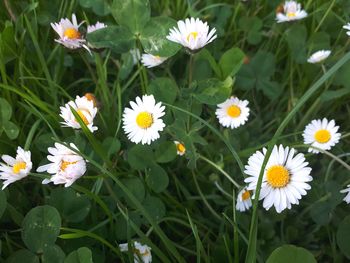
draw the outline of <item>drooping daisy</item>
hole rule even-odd
[[[201,48],[208,44],[217,38],[216,31],[214,27],[209,33],[209,27],[206,22],[200,21],[202,20],[193,18],[188,18],[184,21],[181,20],[177,22],[178,28],[174,27],[172,30],[171,28],[169,34],[167,37],[168,40],[178,43],[187,48],[193,51]]]
[[[160,101],[157,104],[153,96],[154,95],[143,95],[142,98],[138,97],[136,98],[136,102],[131,101],[130,104],[131,108],[125,108],[123,115],[123,128],[128,137],[132,142],[136,143],[149,144],[160,137],[159,132],[163,130],[165,126],[164,121],[160,118],[166,113],[164,112],[165,108]]]
[[[81,127],[79,123],[76,119],[70,107],[72,107],[77,113],[92,133],[98,129],[96,126],[93,126],[93,121],[97,113],[97,109],[94,105],[94,102],[87,97],[86,96],[80,97],[78,95],[74,101],[69,101],[64,107],[60,107],[61,112],[60,116],[64,119],[64,122],[60,122],[66,127],[71,127],[75,129],[80,129]]]
[[[249,209],[252,205],[251,194],[249,190],[247,190],[247,187],[244,187],[238,194],[236,204],[236,210],[243,212]]]
[[[348,30],[347,33],[348,36],[350,36],[350,23],[348,23],[342,27],[347,30]]]
[[[77,49],[83,47],[86,49],[90,52],[89,48],[85,45],[86,41],[82,36],[80,32],[79,33],[79,28],[82,23],[78,24],[77,21],[75,14],[72,14],[72,21],[71,21],[67,18],[63,18],[57,23],[51,23],[52,28],[54,29],[59,36],[59,39],[55,39],[55,41],[61,44],[70,49]]]
[[[314,53],[308,58],[307,62],[312,63],[312,64],[319,63],[323,61],[328,58],[328,57],[331,53],[331,51],[329,50],[322,50],[318,51]]]
[[[279,147],[275,145],[273,149],[264,171],[261,188],[259,200],[264,199],[263,206],[268,211],[273,205],[278,213],[282,212],[286,208],[290,209],[292,204],[299,204],[299,201],[307,192],[312,187],[307,183],[313,180],[310,174],[312,169],[307,167],[308,163],[302,153],[295,154],[295,149],[287,147],[284,148],[281,144]],[[256,190],[259,175],[267,149],[264,148],[262,152],[258,151],[251,156],[248,161],[248,165],[245,166],[245,172],[248,176],[244,181],[249,184],[248,186],[248,190]]]
[[[347,188],[340,191],[340,193],[345,193],[347,194],[344,198],[343,200],[348,204],[350,204],[350,183],[348,186],[347,184]]]
[[[88,25],[87,28],[87,32],[88,34],[100,29],[106,28],[107,26],[106,24],[99,22],[98,22],[94,25]]]
[[[142,54],[141,61],[144,66],[148,68],[151,68],[157,66],[161,64],[168,59],[167,57],[153,56],[155,55],[144,53],[146,54]]]
[[[304,143],[319,148],[323,150],[330,150],[333,146],[339,142],[341,135],[342,134],[338,133],[339,126],[334,126],[336,125],[334,120],[329,121],[325,118],[321,119],[314,120],[306,126],[303,135],[304,139]],[[309,147],[308,151],[314,153],[319,153],[318,149],[310,148]]]
[[[49,147],[47,152],[51,153],[46,157],[51,163],[41,166],[37,168],[37,172],[42,172],[46,171],[53,176],[49,179],[45,179],[41,182],[44,184],[47,184],[51,182],[55,184],[65,184],[65,187],[69,187],[86,172],[86,162],[81,155],[78,154],[64,145],[59,143],[54,144],[55,147]],[[77,150],[79,149],[72,143],[69,143],[70,147]]]
[[[176,145],[177,153],[177,154],[181,156],[185,154],[186,150],[186,149],[183,143],[182,143],[178,141],[174,141],[175,145]]]
[[[134,259],[134,263],[150,263],[152,262],[151,247],[147,246],[148,245],[143,245],[140,243],[136,241],[133,244]],[[128,243],[123,243],[125,244],[120,244],[119,247],[120,251],[125,252],[129,251],[128,250]]]
[[[308,15],[306,11],[301,9],[301,5],[295,1],[285,1],[283,8],[281,7],[276,10],[277,13],[276,16],[277,23],[287,22],[292,21],[299,20],[304,18]]]
[[[3,184],[2,189],[3,190],[9,185],[14,182],[20,180],[28,175],[30,171],[32,168],[31,156],[31,152],[29,151],[25,151],[20,147],[17,148],[16,158],[14,158],[8,155],[2,155],[2,160],[6,163],[0,163],[0,180],[4,180]]]
[[[246,100],[240,100],[236,97],[232,97],[228,99],[224,102],[220,104],[217,105],[217,109],[215,113],[218,119],[220,124],[225,127],[229,127],[232,129],[236,128],[244,124],[248,120],[249,112],[250,110],[248,106],[249,102]]]

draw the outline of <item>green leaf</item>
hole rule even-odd
[[[68,255],[64,261],[64,263],[93,263],[92,257],[92,253],[90,249],[85,247],[82,247],[72,252]]]
[[[320,98],[323,102],[330,101],[341,98],[350,93],[350,86],[336,90],[328,90],[323,93]]]
[[[294,263],[298,262],[307,263],[317,263],[312,253],[311,253],[307,250],[303,248],[294,246],[295,245],[284,245],[274,250],[267,260],[266,263]]]
[[[142,31],[141,34],[140,39],[145,52],[162,57],[170,57],[174,55],[181,49],[181,45],[168,40],[166,37],[169,33],[169,30],[175,26],[176,26],[176,21],[168,17],[155,17],[150,20]]]
[[[132,221],[137,227],[140,227],[142,222],[141,216],[140,216],[139,212],[135,211],[129,211],[127,215],[128,215],[128,223],[124,216],[120,214],[116,217],[115,222],[115,228],[116,236],[118,240],[125,240],[134,235],[135,235],[135,230],[130,226]]]
[[[76,222],[74,223],[80,222],[86,218],[89,213],[91,206],[89,199],[84,195],[79,194],[70,188],[57,188],[52,191],[49,200],[49,204],[55,207],[59,211],[63,218],[68,222]]]
[[[158,198],[150,195],[146,197],[143,203],[144,208],[145,208],[150,215],[151,215],[154,220],[158,221],[164,217],[166,212],[166,209],[164,203]]]
[[[117,139],[113,137],[108,137],[104,139],[103,144],[102,144],[106,151],[108,156],[108,159],[110,159],[112,155],[116,155],[120,149],[120,141]]]
[[[197,59],[204,59],[208,61],[212,69],[215,73],[218,78],[221,78],[222,76],[221,70],[219,66],[212,55],[207,49],[203,48],[196,56],[197,56]]]
[[[25,217],[22,223],[22,238],[26,246],[33,252],[38,253],[42,253],[45,247],[53,245],[56,241],[58,235],[59,235],[61,224],[61,220],[60,216],[56,208],[46,205],[36,207],[29,211]]]
[[[129,151],[128,149],[127,158],[129,163],[131,167],[137,170],[142,170],[148,167],[154,163],[154,159],[152,150],[149,146],[141,145],[134,145]]]
[[[148,21],[150,20],[151,12],[150,4],[148,0],[114,0],[112,6],[112,14],[119,25],[127,26],[131,32],[135,34],[139,34]]]
[[[125,187],[129,189],[129,190],[139,202],[142,202],[144,200],[145,194],[145,188],[143,183],[141,179],[137,177],[133,176],[134,177],[125,178],[121,180]],[[121,193],[121,196],[128,202],[130,206],[134,206],[133,202],[127,197],[127,195],[122,194],[123,192],[117,187],[119,193]]]
[[[261,30],[263,26],[262,20],[260,19],[256,16],[251,16],[253,17],[242,17],[239,21],[239,26],[242,30],[246,32],[247,36],[247,41],[249,44],[256,45],[261,42],[262,36]]]
[[[177,151],[175,143],[172,141],[165,141],[167,142],[163,142],[156,148],[155,153],[156,162],[161,163],[166,163],[171,161],[175,159],[177,154]]]
[[[5,122],[9,121],[12,115],[12,108],[10,104],[5,99],[1,98],[0,99],[0,124],[2,124],[2,126]]]
[[[350,259],[350,248],[349,243],[350,245],[350,234],[349,236],[350,230],[350,217],[348,214],[348,216],[344,218],[342,222],[340,223],[338,228],[337,231],[336,240],[337,238],[337,243],[340,249],[345,256],[349,259]]]
[[[169,183],[169,178],[165,170],[160,166],[156,164],[154,164],[154,165],[150,167],[150,169],[146,178],[146,181],[148,185],[154,192],[159,193],[164,191],[167,187]]]
[[[17,125],[10,121],[6,121],[8,122],[3,123],[3,128],[6,134],[10,140],[13,140],[17,138],[19,133],[19,129]]]
[[[232,48],[230,49],[224,53],[220,59],[219,64],[222,74],[222,78],[223,80],[230,76],[233,77],[238,71],[242,65],[245,55],[239,48]]]
[[[294,25],[289,28],[285,33],[287,42],[290,49],[292,58],[298,63],[305,63],[307,58],[307,44],[306,46],[307,32],[306,27],[303,25],[297,24],[299,25]]]
[[[87,8],[92,8],[93,12],[98,15],[100,16],[104,16],[110,13],[110,7],[106,1],[102,0],[79,0],[79,3],[82,7]]]
[[[161,77],[163,78],[157,78],[153,80],[152,81],[149,85],[148,88],[148,92],[154,96],[157,102],[160,101],[160,102],[164,102],[172,104],[175,100],[177,95],[178,89],[177,85],[175,81],[169,78]]]
[[[44,263],[63,263],[65,258],[65,254],[59,246],[55,245],[51,246],[45,247],[43,253],[41,257],[41,262]]]
[[[134,45],[135,39],[133,35],[127,27],[121,26],[109,26],[99,30],[97,30],[91,33],[87,34],[87,39],[90,45],[91,45],[95,48],[111,48],[113,52],[120,53],[124,53],[130,50]]]
[[[12,23],[6,20],[4,30],[1,32],[0,37],[0,57],[1,63],[5,64],[16,58],[16,43],[15,38],[16,34]]]
[[[0,218],[1,218],[6,209],[7,205],[7,200],[5,192],[2,190],[0,190]]]
[[[26,249],[21,249],[12,254],[6,261],[6,263],[39,263],[39,257],[38,257],[33,253],[30,251]]]
[[[224,101],[231,96],[233,81],[231,77],[228,77],[225,81],[221,81],[217,79],[209,79],[202,81],[198,82],[198,86],[193,94],[194,97],[201,102],[207,104],[212,105],[216,105],[223,102]]]

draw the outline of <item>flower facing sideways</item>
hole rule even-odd
[[[178,141],[174,141],[175,145],[176,145],[177,153],[179,156],[183,156],[185,154],[186,150],[186,149],[183,143],[182,143]]]
[[[188,18],[184,21],[181,20],[177,22],[177,28],[170,29],[169,35],[167,37],[168,40],[178,43],[192,51],[197,50],[203,47],[211,42],[217,38],[216,31],[214,27],[209,33],[209,27],[206,22],[200,21],[202,20],[193,18]]]
[[[348,30],[347,33],[348,36],[350,36],[350,23],[348,23],[342,27],[347,30]]]
[[[307,17],[307,13],[306,11],[301,9],[301,5],[295,1],[286,1],[283,6],[284,7],[278,8],[276,16],[277,23],[287,22],[292,21],[299,20],[304,18]]]
[[[263,175],[260,193],[259,200],[263,200],[263,207],[267,210],[274,206],[278,214],[287,208],[290,209],[292,204],[299,204],[299,201],[307,192],[312,187],[307,183],[313,180],[310,174],[312,169],[308,165],[303,154],[299,153],[295,155],[295,150],[292,148],[275,145],[265,168]],[[259,175],[267,150],[264,148],[262,152],[258,151],[251,156],[248,160],[248,165],[245,166],[245,173],[249,176],[244,180],[248,185],[248,190],[256,190]]]
[[[2,155],[2,160],[6,163],[0,163],[0,180],[4,180],[2,190],[12,183],[21,179],[27,176],[32,168],[31,156],[31,152],[29,151],[25,151],[20,147],[18,147],[17,150],[16,157],[14,158],[8,155]]]
[[[238,194],[236,204],[236,210],[243,212],[247,210],[252,206],[251,193],[248,189],[247,191],[247,187],[244,187]]]
[[[71,109],[71,107],[74,109],[92,133],[98,129],[96,126],[93,126],[93,121],[97,113],[97,107],[95,107],[94,102],[90,97],[85,96],[81,97],[77,96],[75,100],[67,103],[64,107],[60,107],[61,112],[60,116],[65,120],[62,123],[64,127],[71,127],[75,129],[80,129],[81,127],[79,123],[76,119]]]
[[[330,150],[333,146],[339,142],[341,135],[342,134],[338,133],[339,126],[335,126],[335,121],[333,120],[329,121],[325,118],[322,119],[312,120],[311,123],[306,126],[303,135],[304,139],[304,143],[319,148],[323,150]],[[310,147],[307,151],[318,154],[319,152],[318,150]]]
[[[245,123],[248,119],[249,113],[250,110],[248,106],[249,102],[246,100],[239,100],[239,99],[235,97],[231,97],[224,102],[220,104],[217,105],[217,109],[215,113],[218,119],[220,124],[225,127],[233,129],[245,124]]]
[[[47,151],[51,154],[46,157],[51,163],[41,166],[37,168],[37,172],[42,172],[46,171],[53,176],[49,179],[44,179],[42,183],[47,184],[51,182],[55,184],[63,184],[67,187],[69,187],[86,172],[86,162],[81,155],[78,154],[64,145],[59,143],[55,143],[55,147],[49,147]],[[76,146],[72,143],[70,143],[70,147],[76,150],[78,150]]]
[[[106,28],[107,26],[106,24],[99,22],[98,22],[94,25],[88,25],[87,28],[87,32],[88,34],[100,29]]]
[[[123,115],[123,129],[127,135],[128,139],[137,144],[141,142],[143,144],[149,144],[160,137],[159,132],[163,130],[165,126],[164,121],[160,118],[166,113],[164,112],[165,108],[160,101],[157,104],[153,96],[154,95],[143,95],[142,98],[138,97],[136,98],[136,102],[131,101],[130,104],[131,108],[125,108]]]
[[[151,249],[150,247],[146,245],[142,245],[142,244],[136,241],[133,244],[134,259],[134,263],[151,263],[152,261]],[[128,243],[123,243],[125,244],[120,244],[119,247],[120,251],[124,252],[128,251]]]
[[[348,187],[347,188],[340,191],[340,193],[346,193],[346,195],[343,200],[348,204],[350,204],[350,184],[346,186]]]
[[[314,53],[308,58],[307,62],[312,63],[312,64],[319,63],[323,61],[328,58],[331,53],[331,51],[329,50],[321,50],[319,51],[318,51]]]
[[[162,57],[150,54],[144,53],[146,54],[142,54],[141,61],[144,66],[148,68],[151,68],[157,66],[161,64],[169,58],[165,57]]]

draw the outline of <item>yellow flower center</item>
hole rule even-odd
[[[144,111],[146,112],[141,112],[137,115],[136,120],[137,125],[141,128],[144,129],[150,128],[153,123],[153,118],[151,113]]]
[[[69,28],[64,31],[64,36],[68,38],[69,39],[79,39],[80,37],[81,36],[79,31],[74,28]]]
[[[227,108],[227,113],[230,117],[235,118],[239,117],[241,113],[241,111],[239,107],[235,105],[231,105],[231,106]]]
[[[61,168],[61,171],[65,171],[65,168],[66,170],[68,166],[74,164],[78,162],[74,161],[76,162],[70,162],[64,161],[62,160],[60,168]]]
[[[249,199],[250,197],[250,191],[246,190],[242,195],[242,200],[244,201]]]
[[[187,37],[187,38],[188,43],[191,37],[195,40],[198,36],[198,32],[194,31],[190,33],[189,33]]]
[[[272,187],[276,188],[280,188],[284,187],[289,183],[290,177],[289,171],[283,166],[281,165],[274,165],[267,170],[267,174],[266,175],[267,181]]]
[[[83,109],[79,109],[78,108],[77,113],[83,121],[85,124],[86,125],[90,124],[89,123],[88,119],[86,118],[85,114],[89,114],[90,116],[90,114],[87,110]]]
[[[296,13],[294,12],[288,12],[287,15],[288,18],[292,18],[296,17]]]
[[[13,172],[16,174],[18,174],[20,171],[21,170],[26,168],[26,163],[24,162],[18,162],[14,164],[13,168]]]
[[[178,143],[177,145],[177,149],[180,153],[184,153],[186,150],[185,146],[181,143]]]
[[[315,140],[319,143],[326,143],[331,139],[331,135],[329,131],[325,129],[321,129],[316,132],[314,136]]]

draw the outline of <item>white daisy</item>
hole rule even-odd
[[[61,19],[59,23],[51,23],[52,28],[54,29],[59,36],[59,39],[55,39],[55,41],[61,44],[70,49],[77,49],[83,47],[89,51],[90,52],[89,48],[85,45],[86,41],[82,36],[80,32],[79,33],[79,28],[82,23],[78,24],[77,21],[75,14],[72,14],[72,21],[71,21],[67,18]]]
[[[252,206],[251,194],[249,190],[247,190],[247,187],[244,187],[238,194],[236,204],[236,210],[243,212],[250,209],[249,208]]]
[[[342,27],[347,30],[348,30],[347,33],[348,36],[350,36],[350,23],[348,23]]]
[[[143,95],[142,99],[139,97],[136,98],[136,103],[132,101],[130,103],[131,108],[125,108],[123,115],[123,128],[128,137],[132,142],[136,143],[149,144],[160,137],[159,132],[163,130],[165,126],[164,121],[160,118],[166,113],[164,112],[165,108],[160,101],[157,105],[153,95]]]
[[[325,117],[323,120],[319,119],[311,121],[305,128],[303,135],[304,139],[304,143],[325,150],[330,150],[333,146],[339,142],[341,135],[342,134],[338,133],[339,126],[335,126],[335,120],[328,121]],[[313,148],[309,148],[308,151],[314,153],[319,153],[319,151]]]
[[[311,187],[307,182],[313,181],[310,175],[312,169],[307,166],[309,162],[305,162],[305,156],[301,153],[295,155],[295,149],[287,147],[285,149],[281,144],[278,148],[275,144],[264,171],[261,188],[259,200],[264,199],[263,203],[263,207],[267,210],[274,206],[278,214],[286,208],[290,209],[292,204],[299,204],[299,201],[307,192]],[[262,152],[258,151],[251,156],[248,161],[248,165],[245,166],[245,172],[248,176],[244,181],[249,184],[248,186],[248,190],[256,190],[259,175],[267,149],[264,148]]]
[[[20,147],[17,148],[16,158],[14,158],[8,155],[2,155],[2,160],[6,163],[0,163],[0,180],[4,180],[2,190],[3,190],[10,184],[23,178],[27,176],[32,168],[31,156],[31,152],[29,151],[25,151]]]
[[[144,53],[146,54],[142,54],[141,61],[144,66],[148,68],[151,68],[157,66],[161,64],[168,59],[167,57],[153,56],[155,55]]]
[[[140,243],[136,241],[133,244],[134,259],[134,263],[150,263],[152,262],[151,247],[147,246],[148,245],[143,245]],[[123,243],[125,244],[120,244],[119,247],[120,251],[124,252],[128,251],[128,243]]]
[[[61,112],[60,116],[64,119],[64,122],[60,122],[62,123],[64,127],[71,127],[75,129],[80,129],[81,127],[70,108],[71,107],[75,110],[92,133],[98,129],[96,126],[93,126],[93,121],[97,113],[97,109],[94,105],[94,101],[86,97],[87,96],[79,97],[78,95],[74,101],[69,101],[64,107],[60,107]]]
[[[293,21],[302,19],[306,17],[308,15],[306,11],[301,9],[301,5],[295,1],[285,1],[283,7],[277,9],[276,19],[278,24],[279,23]]]
[[[64,145],[59,143],[55,143],[55,147],[49,147],[48,152],[52,155],[48,155],[47,158],[51,163],[41,166],[37,168],[37,172],[42,172],[46,171],[53,176],[49,179],[45,179],[41,182],[44,184],[47,184],[51,182],[55,184],[65,184],[65,187],[69,187],[86,172],[86,162],[81,155],[78,154]],[[77,150],[79,149],[72,143],[70,143],[70,147]]]
[[[225,127],[229,127],[232,129],[236,128],[244,124],[248,119],[250,109],[247,107],[249,103],[247,100],[240,100],[237,98],[232,96],[232,97],[228,99],[224,102],[220,104],[217,105],[217,109],[215,113],[218,119],[220,124]]]
[[[198,19],[193,18],[188,18],[184,21],[181,20],[177,22],[178,28],[174,27],[172,30],[171,28],[169,34],[167,37],[168,40],[178,43],[187,48],[191,50],[197,50],[203,47],[211,42],[217,38],[216,31],[214,27],[209,33],[209,27],[206,22],[200,21],[202,20]]]
[[[99,22],[98,22],[94,25],[88,25],[87,28],[87,32],[88,34],[100,29],[106,28],[107,26],[106,24]]]
[[[343,200],[347,203],[350,204],[350,184],[346,186],[348,187],[347,188],[340,191],[340,193],[345,193],[347,194],[344,198]]]
[[[177,153],[177,154],[181,156],[185,154],[186,150],[186,149],[183,143],[182,143],[178,141],[174,141],[175,145],[176,145]]]
[[[319,63],[323,61],[328,58],[328,57],[331,53],[331,51],[329,50],[322,50],[318,51],[314,53],[308,58],[307,62],[312,63],[312,64]]]

